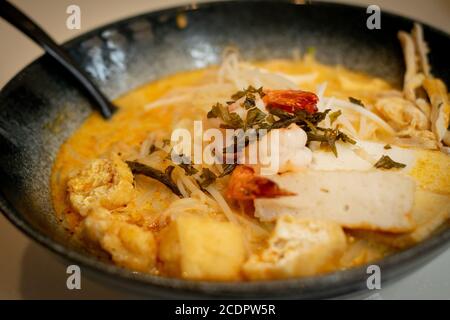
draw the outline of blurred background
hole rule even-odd
[[[84,299],[95,298],[133,298],[137,297],[118,289],[105,287],[82,276],[82,290],[70,291],[66,289],[66,267],[44,249],[29,240],[12,226],[4,217],[0,215],[0,299],[37,299],[58,298],[63,299],[80,298]],[[189,4],[193,2],[188,0],[29,0],[12,0],[11,2],[24,11],[46,30],[57,41],[61,43],[91,29],[113,21],[145,12],[178,5]],[[415,273],[381,290],[371,299],[450,299],[450,252],[448,251]],[[331,2],[342,2],[364,6],[377,4],[381,9],[413,18],[450,33],[450,0],[327,0]],[[4,86],[20,69],[42,54],[41,49],[0,18],[0,38],[2,42],[0,53],[0,87]],[[68,5],[78,5],[81,9],[81,30],[66,29],[67,10]],[[352,298],[364,298],[367,296],[356,296]],[[196,4],[205,1],[195,0]]]

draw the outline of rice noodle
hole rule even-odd
[[[151,139],[146,139],[146,141],[145,139],[141,145],[140,150],[139,152],[140,156],[140,157],[144,157],[148,154],[152,143]]]
[[[318,98],[319,101],[318,106],[319,111],[324,111],[324,107],[323,109],[324,103],[324,94],[327,87],[327,82],[325,82],[317,86],[316,90],[316,94]],[[322,105],[322,109],[321,107]]]
[[[395,130],[386,122],[374,113],[361,106],[348,101],[343,100],[332,97],[326,98],[324,97],[323,99],[325,103],[330,99],[333,98],[333,104],[334,108],[341,108],[350,110],[359,114],[364,117],[368,118],[374,122],[387,133],[391,135],[396,135]]]
[[[233,212],[224,198],[220,193],[214,186],[210,185],[206,189],[216,201],[229,221],[239,225],[239,221],[234,212]]]
[[[181,193],[184,198],[188,198],[189,196],[188,192],[186,190],[182,181],[182,179],[177,179],[176,183],[178,188],[179,189]]]

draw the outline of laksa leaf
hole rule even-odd
[[[340,115],[342,115],[342,111],[340,110],[338,110],[329,114],[330,123],[331,125],[337,120]]]
[[[193,165],[190,158],[186,156],[180,154],[179,159],[182,161],[177,165],[182,168],[187,176],[191,176],[197,173],[198,173],[198,171]]]
[[[253,94],[253,95],[258,94],[261,98],[265,95],[262,87],[258,88],[252,87],[254,86],[249,86],[247,89],[239,91],[232,95],[231,98],[232,100],[236,101],[242,98],[242,97],[247,96]]]
[[[406,166],[406,164],[400,163],[393,160],[388,156],[387,155],[383,155],[374,165],[375,168],[384,169],[398,169],[405,168]]]
[[[242,103],[242,107],[243,107],[248,110],[249,109],[255,107],[256,103],[256,98],[254,94],[247,94],[245,101]]]
[[[223,171],[219,177],[223,177],[232,173],[236,167],[238,165],[235,163],[231,163],[233,164],[223,164],[222,167]]]
[[[178,187],[172,178],[172,171],[174,170],[174,166],[168,166],[164,172],[141,163],[134,161],[128,161],[126,162],[133,174],[140,174],[156,180],[160,182],[166,186],[175,194],[180,197],[182,197],[182,193],[180,191]]]
[[[365,106],[362,101],[353,97],[349,97],[348,99],[350,102],[358,105],[365,108]]]
[[[341,141],[345,143],[356,144],[356,142],[347,135],[339,130],[337,127],[336,129],[326,128],[326,129],[318,127],[316,132],[307,132],[308,139],[308,143],[312,141],[316,141],[320,142],[322,147],[327,147],[333,152],[336,157],[338,156],[336,145],[336,141]]]
[[[266,120],[267,114],[255,107],[251,109],[247,112],[247,113],[245,125],[246,128],[252,128],[252,127],[261,123]]]
[[[207,113],[207,118],[217,118],[221,119],[224,123],[220,127],[234,129],[239,129],[244,127],[244,123],[240,116],[236,113],[232,112],[229,111],[228,107],[223,105],[219,103],[217,103],[217,104],[213,106],[211,110]]]
[[[200,176],[199,185],[203,188],[205,188],[214,183],[217,178],[217,177],[211,170],[207,168],[203,168]]]

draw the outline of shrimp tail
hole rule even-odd
[[[275,198],[285,196],[292,196],[296,194],[280,188],[276,183],[269,179],[261,176],[256,175],[254,169],[248,166],[240,165],[232,172],[226,193],[227,198],[241,201],[250,200],[254,200],[258,198]]]

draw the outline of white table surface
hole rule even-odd
[[[88,278],[82,276],[82,290],[69,291],[66,287],[66,267],[43,248],[31,241],[13,227],[4,217],[0,215],[0,299],[46,299],[53,298],[70,299],[77,298],[88,299],[97,298],[110,299],[138,297],[114,288],[110,288]],[[96,27],[115,20],[155,9],[193,2],[184,0],[14,0],[12,2],[32,17],[60,43]],[[373,299],[450,299],[450,250],[449,250],[419,270],[394,284],[382,288]],[[450,0],[348,0],[345,2],[363,5],[376,4],[384,9],[420,20],[450,33]],[[22,68],[42,53],[35,45],[12,27],[0,19],[0,35],[2,46],[0,53],[0,88]],[[81,30],[68,30],[65,25],[67,16],[66,7],[72,4],[80,5],[82,22]]]

